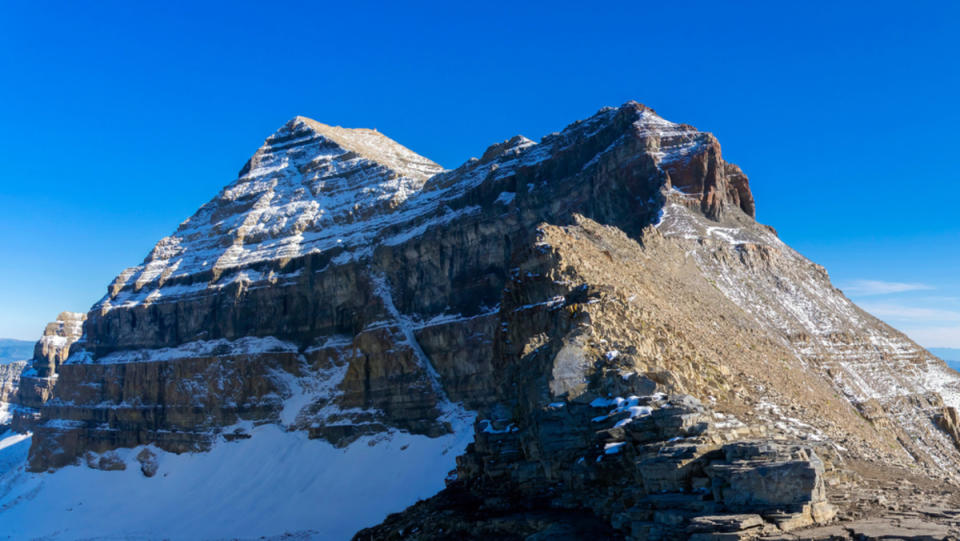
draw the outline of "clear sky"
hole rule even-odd
[[[141,261],[153,244],[227,184],[266,137],[297,113],[331,124],[375,128],[448,168],[519,132],[535,140],[599,109],[635,98],[671,120],[691,124],[718,135],[728,160],[740,164],[751,179],[761,221],[777,228],[784,240],[829,270],[836,284],[863,305],[927,346],[960,346],[960,224],[958,218],[957,126],[960,119],[960,2],[702,2],[546,3],[506,2],[462,3],[258,2],[5,2],[0,34],[0,337],[36,339],[45,324],[63,310],[87,311],[118,272]]]

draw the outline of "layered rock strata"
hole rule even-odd
[[[69,357],[70,346],[82,336],[82,326],[87,314],[71,312],[61,312],[55,320],[47,325],[40,339],[35,346],[32,365],[38,377],[50,377],[55,375],[59,366]]]
[[[724,160],[714,136],[664,119],[634,102],[598,113],[536,143],[520,136],[492,146],[478,158],[448,172],[374,131],[337,129],[298,116],[269,138],[231,184],[154,248],[143,264],[122,272],[87,316],[82,335],[59,367],[52,397],[42,402],[29,462],[37,472],[79,462],[87,454],[146,444],[171,452],[201,451],[239,422],[276,423],[343,446],[362,435],[398,430],[434,436],[446,433],[463,407],[478,412],[474,443],[462,457],[447,490],[359,538],[489,536],[536,539],[592,531],[613,538],[747,538],[788,533],[871,507],[831,496],[830,486],[864,487],[868,477],[907,469],[934,483],[955,487],[960,458],[950,426],[950,408],[960,407],[960,376],[901,334],[859,309],[830,284],[826,271],[784,245],[770,228],[757,223],[747,176]]]
[[[40,417],[40,409],[47,400],[52,397],[59,367],[68,358],[71,345],[82,337],[82,326],[87,314],[66,311],[59,314],[55,321],[48,323],[34,348],[33,358],[23,366],[17,378],[15,392],[11,392],[10,419],[11,428],[19,432],[25,433],[33,430]]]

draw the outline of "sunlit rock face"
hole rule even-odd
[[[57,319],[47,325],[40,339],[35,345],[32,365],[38,377],[45,378],[55,375],[58,367],[68,358],[71,345],[82,337],[82,326],[87,314],[71,312],[63,312],[58,315]]]
[[[407,434],[429,439],[473,436],[444,492],[359,537],[388,538],[418,524],[475,537],[547,533],[553,525],[639,538],[676,538],[724,529],[744,536],[775,534],[875,510],[856,497],[869,474],[892,480],[903,470],[934,483],[957,484],[956,408],[960,407],[960,377],[900,333],[862,311],[831,285],[826,271],[786,246],[769,227],[759,224],[747,176],[724,159],[714,135],[667,121],[643,105],[632,102],[601,111],[537,142],[518,136],[497,144],[454,170],[446,170],[375,131],[338,128],[297,116],[266,140],[233,182],[155,246],[143,263],[123,272],[86,316],[82,337],[52,354],[43,349],[43,386],[29,457],[31,470],[45,471],[79,463],[104,470],[120,466],[110,453],[148,445],[158,452],[216,451],[219,445],[257,437],[253,426],[274,425],[346,449]],[[896,489],[877,482],[872,493]]]
[[[21,433],[27,433],[33,430],[40,417],[39,410],[45,401],[51,397],[57,380],[57,372],[60,366],[68,357],[71,345],[82,337],[82,326],[87,314],[71,312],[61,312],[56,320],[47,324],[40,338],[34,346],[33,357],[27,361],[0,366],[0,433],[8,428]]]

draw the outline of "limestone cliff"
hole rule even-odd
[[[52,396],[53,388],[57,380],[57,371],[62,362],[67,359],[71,347],[82,335],[82,326],[87,314],[62,311],[54,321],[47,324],[40,338],[34,345],[32,359],[28,362],[15,363],[5,368],[5,393],[0,394],[0,402],[6,401],[7,423],[17,432],[30,432],[40,417],[39,408]]]
[[[146,444],[167,452],[204,451],[225,439],[249,437],[242,423],[274,423],[344,447],[361,437],[397,431],[439,438],[475,411],[474,439],[443,492],[359,538],[543,538],[587,535],[649,539],[726,534],[731,539],[777,535],[813,525],[891,512],[875,496],[899,490],[887,480],[909,477],[929,504],[928,487],[960,484],[955,408],[960,407],[960,376],[898,332],[859,309],[830,284],[826,271],[783,244],[771,229],[757,223],[748,178],[725,160],[713,135],[666,120],[635,102],[602,111],[536,143],[520,136],[494,145],[476,158],[449,172],[376,132],[331,127],[298,116],[265,141],[234,182],[157,244],[142,264],[121,272],[83,322],[83,336],[69,347],[69,358],[42,349],[48,395],[32,403],[40,412],[30,453],[30,468],[45,471],[80,462],[111,467],[88,457]]]
[[[62,312],[55,320],[47,325],[40,339],[35,345],[32,365],[39,377],[48,377],[54,375],[61,364],[68,358],[71,345],[82,336],[82,324],[86,318],[86,314],[70,312]]]

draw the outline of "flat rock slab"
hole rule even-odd
[[[867,541],[899,540],[908,541],[940,541],[948,539],[958,539],[947,526],[928,522],[913,518],[902,520],[892,520],[888,518],[877,518],[807,529],[795,532],[760,538],[764,541],[837,541],[844,540]]]
[[[702,532],[693,534],[688,538],[688,541],[748,541],[756,539],[756,534],[752,531],[748,532],[729,532],[707,533]]]
[[[811,529],[796,533],[792,538],[798,541],[831,541],[846,540],[850,539],[849,531],[841,526],[825,526]]]
[[[849,531],[840,525],[827,526],[808,529],[802,531],[787,533],[759,538],[763,541],[844,541],[851,539]]]
[[[701,516],[691,519],[688,529],[692,532],[736,532],[753,528],[758,528],[763,526],[763,520],[759,515],[753,514],[731,514],[729,515],[719,515]]]
[[[914,519],[902,520],[899,524],[883,519],[877,519],[853,522],[843,525],[847,530],[851,532],[854,539],[863,540],[898,540],[921,541],[940,541],[951,537],[950,529],[946,526]]]

